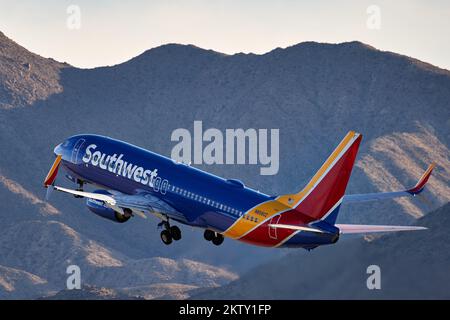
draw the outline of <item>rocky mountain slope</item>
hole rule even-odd
[[[59,76],[60,70],[68,65],[60,63],[51,59],[46,59],[32,53],[16,44],[0,32],[0,109],[15,108],[13,107],[30,105],[38,100],[43,100],[53,94],[61,92],[63,88],[59,82]]]
[[[358,42],[336,44],[303,43],[284,49],[276,49],[264,55],[245,54],[227,55],[191,46],[171,44],[149,50],[127,62],[115,66],[91,69],[79,69],[37,56],[0,34],[0,204],[1,224],[0,265],[20,271],[13,277],[9,268],[1,272],[5,279],[19,278],[25,287],[34,276],[47,283],[49,290],[62,290],[65,268],[72,259],[82,264],[90,284],[102,287],[111,285],[112,279],[129,268],[132,275],[143,272],[142,279],[136,282],[130,277],[124,279],[124,288],[153,288],[142,294],[150,297],[155,286],[161,288],[170,283],[188,287],[225,283],[239,273],[267,260],[283,255],[285,251],[255,248],[228,240],[218,249],[203,241],[201,232],[182,227],[184,240],[169,247],[161,245],[155,219],[133,219],[122,225],[114,224],[90,214],[83,201],[55,193],[50,204],[43,201],[42,181],[53,159],[52,148],[69,135],[86,132],[109,135],[169,156],[175,143],[170,140],[172,131],[180,127],[192,130],[193,120],[202,120],[204,128],[280,128],[280,170],[276,176],[260,176],[258,166],[234,165],[197,165],[202,169],[230,178],[239,178],[251,187],[273,194],[293,192],[302,187],[348,130],[353,129],[363,133],[364,138],[357,164],[349,186],[349,192],[372,192],[412,185],[431,161],[436,161],[437,166],[423,200],[404,200],[346,206],[341,211],[340,222],[411,223],[428,211],[450,200],[450,151],[450,73],[411,58],[378,50]],[[154,265],[163,268],[157,259],[171,259],[176,266],[188,260],[214,267],[204,282],[182,281],[176,276],[163,280],[147,269]],[[198,274],[186,275],[173,271],[183,279],[194,279]],[[38,288],[34,296],[43,296]],[[62,177],[58,183],[69,183]],[[22,292],[17,284],[15,292]]]
[[[448,272],[450,265],[450,248],[448,232],[450,228],[450,202],[437,210],[418,220],[416,224],[430,228],[426,231],[391,234],[367,241],[361,238],[342,241],[336,245],[307,252],[294,252],[281,259],[263,265],[250,271],[239,279],[225,286],[215,289],[208,290],[193,296],[194,299],[349,299],[450,299],[450,276]],[[368,290],[366,283],[369,276],[366,272],[369,265],[378,265],[381,271],[381,290]]]
[[[128,295],[113,289],[109,288],[90,286],[92,285],[87,285],[80,288],[81,289],[71,290],[67,289],[60,291],[55,294],[43,297],[39,299],[46,300],[143,300],[143,297],[139,296]]]
[[[236,274],[216,267],[192,260],[184,259],[173,260],[168,258],[156,257],[137,259],[133,259],[120,252],[110,249],[84,236],[61,222],[51,221],[25,221],[5,230],[1,235],[0,253],[2,251],[2,260],[7,262],[8,267],[0,267],[0,298],[35,298],[38,293],[44,296],[53,292],[65,289],[67,276],[66,269],[68,265],[76,265],[80,267],[81,273],[81,280],[83,284],[117,290],[123,289],[127,292],[152,292],[146,294],[147,298],[154,298],[169,294],[179,295],[185,291],[197,288],[214,287],[222,285],[237,278]],[[157,288],[163,284],[167,285],[166,289],[162,291]],[[33,269],[33,274],[23,271]],[[147,291],[137,289],[147,286]],[[26,249],[20,244],[27,244]]]

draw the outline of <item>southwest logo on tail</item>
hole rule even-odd
[[[304,188],[296,193],[273,196],[264,194],[247,187],[239,180],[221,178],[127,143],[103,136],[87,134],[70,137],[54,149],[56,159],[44,181],[47,191],[56,190],[72,194],[78,198],[86,198],[86,205],[95,214],[119,223],[125,222],[135,215],[145,218],[152,214],[162,221],[157,225],[162,227],[161,236],[163,243],[168,244],[181,239],[181,230],[175,223],[204,228],[204,238],[219,246],[226,237],[255,245],[271,247],[301,247],[308,249],[336,242],[341,234],[418,230],[427,229],[423,227],[336,224],[341,203],[381,200],[415,195],[422,192],[435,165],[430,165],[416,185],[410,189],[381,193],[345,195],[345,191],[351,174],[362,138],[361,134],[351,131],[344,138]],[[55,185],[58,170],[61,165],[67,173],[67,177],[78,186],[75,190]],[[83,187],[87,184],[97,187],[95,191],[87,192]]]

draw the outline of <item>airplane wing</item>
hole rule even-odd
[[[109,207],[119,212],[122,212],[124,208],[132,209],[133,212],[141,217],[146,218],[145,213],[150,213],[155,215],[160,218],[164,216],[175,217],[181,217],[181,214],[175,209],[164,201],[148,193],[145,193],[133,195],[129,195],[114,191],[110,191],[111,195],[102,194],[75,190],[57,186],[53,186],[54,189],[62,192],[97,200],[102,201]]]
[[[420,230],[426,230],[426,227],[410,226],[396,226],[374,225],[367,225],[339,224],[334,225],[339,229],[341,234],[352,234],[363,233],[386,232],[407,231]]]
[[[380,193],[358,194],[345,195],[342,202],[345,203],[361,202],[370,201],[389,199],[408,196],[414,196],[422,192],[436,164],[432,163],[424,173],[415,186],[409,189],[399,191]]]

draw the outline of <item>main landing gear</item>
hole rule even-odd
[[[78,179],[77,178],[78,188],[77,187],[76,191],[84,191],[83,188],[84,182],[82,180]],[[83,198],[83,196],[78,195],[74,195],[75,198]]]
[[[176,226],[170,226],[169,222],[167,221],[163,221],[157,226],[164,226],[165,229],[161,232],[160,236],[163,243],[167,245],[171,244],[173,240],[177,241],[181,239],[181,230]]]
[[[222,244],[224,240],[224,238],[222,234],[218,233],[208,229],[207,228],[204,232],[204,236],[205,240],[210,241],[215,245],[218,246]]]

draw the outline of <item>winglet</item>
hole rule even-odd
[[[61,160],[62,156],[61,155],[57,155],[57,156],[45,179],[44,182],[44,187],[46,187],[46,188],[50,185],[52,185],[56,178]]]
[[[418,193],[422,192],[433,170],[435,166],[435,163],[432,163],[427,169],[417,183],[413,188],[407,190],[407,192],[413,195],[420,194]]]

